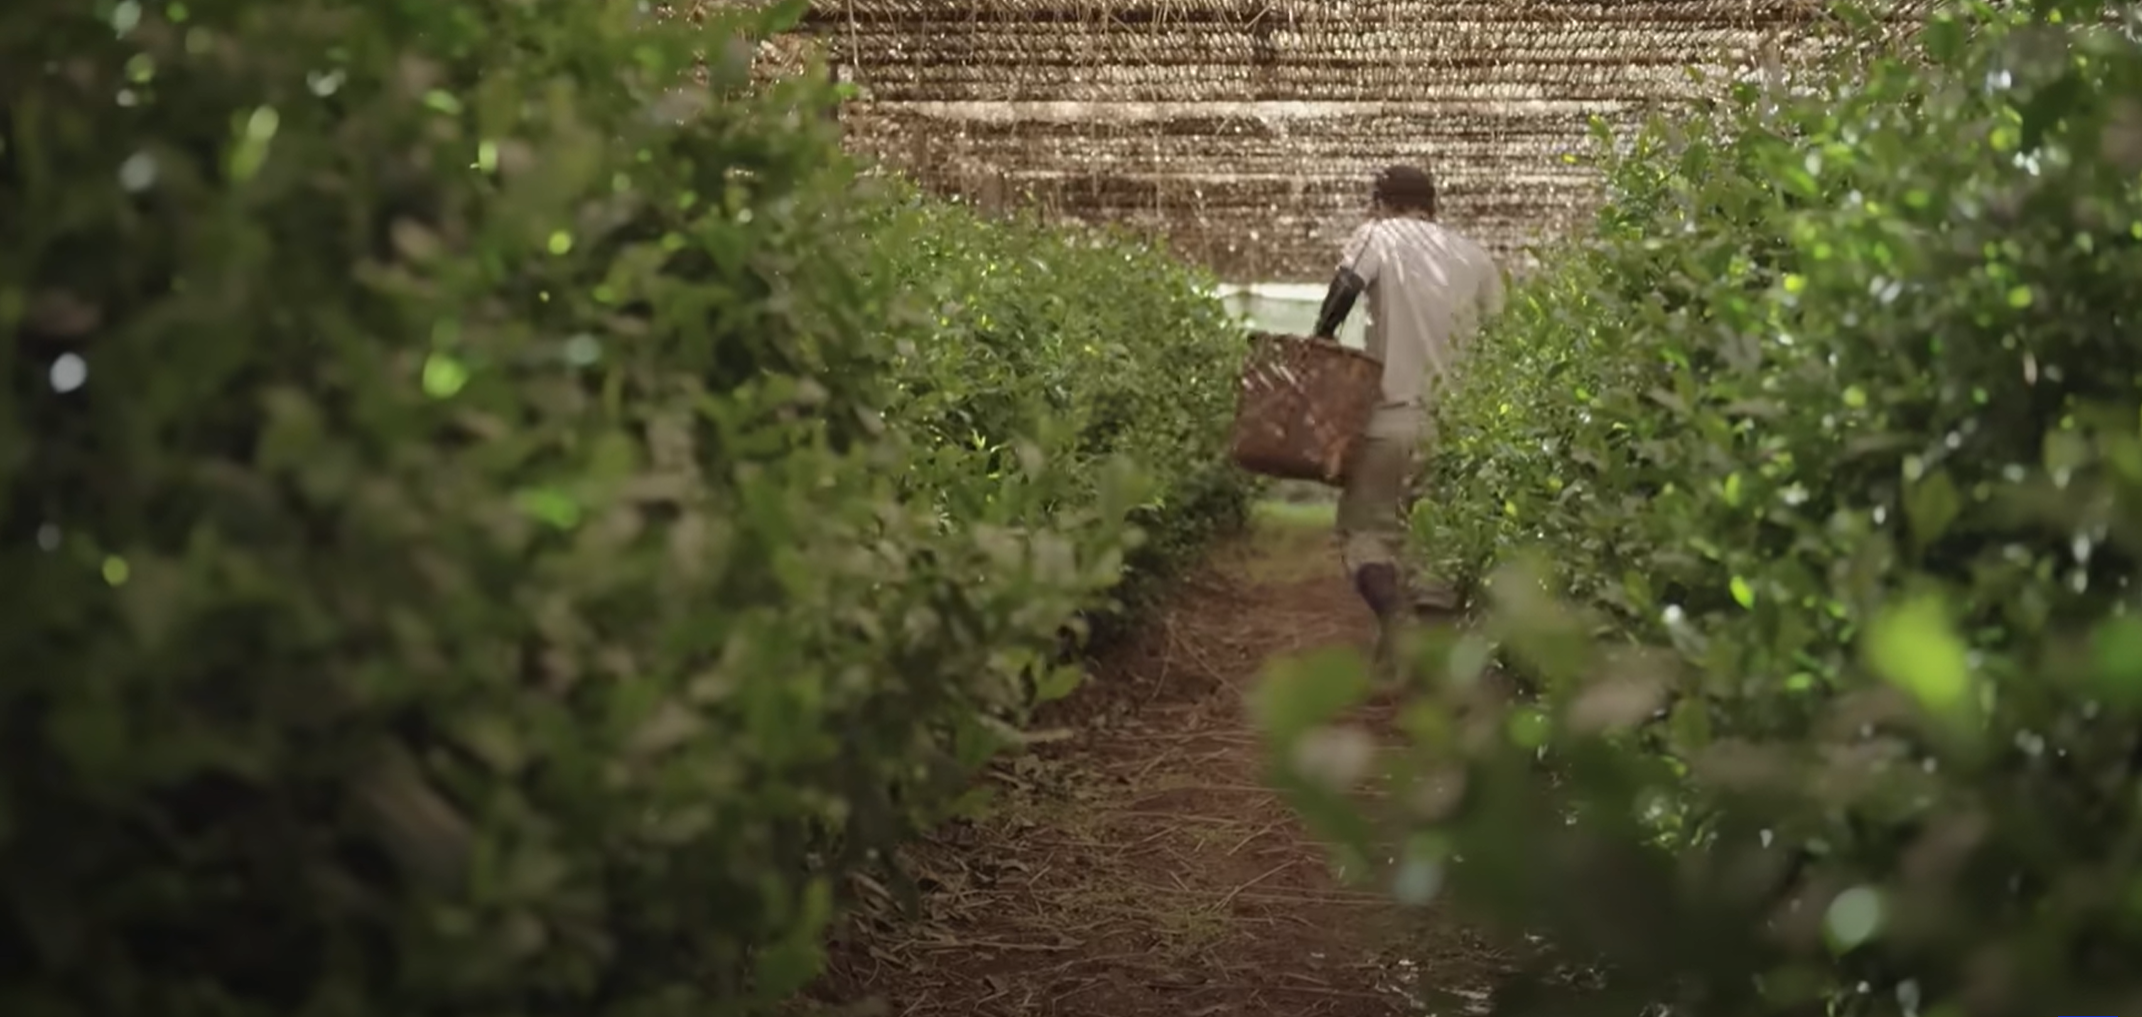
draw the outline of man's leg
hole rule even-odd
[[[1378,667],[1388,667],[1394,629],[1410,607],[1402,571],[1404,518],[1415,443],[1410,440],[1374,436],[1364,438],[1348,471],[1337,508],[1337,528],[1342,560],[1355,589],[1379,620]]]

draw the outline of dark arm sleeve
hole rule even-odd
[[[1323,337],[1336,337],[1338,330],[1352,309],[1358,297],[1366,288],[1366,281],[1352,269],[1342,268],[1335,275],[1324,299],[1313,335]]]

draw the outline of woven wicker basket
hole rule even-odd
[[[1242,371],[1239,399],[1231,439],[1231,459],[1244,470],[1281,479],[1310,480],[1336,486],[1342,484],[1350,456],[1380,397],[1382,364],[1368,354],[1328,341],[1261,333],[1251,336],[1251,351]]]

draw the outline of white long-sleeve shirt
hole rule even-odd
[[[1489,254],[1475,242],[1435,222],[1415,217],[1393,217],[1375,220],[1357,229],[1343,248],[1340,266],[1363,279],[1369,312],[1365,350],[1383,362],[1382,400],[1368,426],[1371,437],[1419,437],[1438,389],[1452,370],[1458,351],[1487,318],[1503,308],[1504,289],[1500,271]]]

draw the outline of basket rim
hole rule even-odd
[[[1354,348],[1335,341],[1323,340],[1313,337],[1267,332],[1253,332],[1250,340],[1259,343],[1295,342],[1330,350],[1380,366],[1383,361],[1364,350]]]

